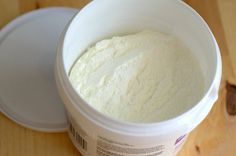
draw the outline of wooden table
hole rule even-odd
[[[236,76],[235,78],[236,70],[236,0],[187,0],[185,1],[198,11],[209,24],[216,37],[220,47],[223,60],[223,76],[221,86],[219,99],[208,116],[190,135],[179,156],[236,156],[236,85]],[[70,141],[66,133],[51,134],[38,132],[27,129],[16,124],[0,113],[0,156],[77,156],[81,156]],[[88,3],[88,0],[0,0],[0,28],[19,15],[31,10],[51,6],[66,6],[79,8]]]

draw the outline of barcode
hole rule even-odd
[[[87,142],[75,129],[70,122],[69,127],[69,129],[71,133],[80,147],[84,150],[87,151]]]

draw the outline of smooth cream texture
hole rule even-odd
[[[161,32],[151,31],[142,31],[140,33],[104,40],[97,43],[86,51],[77,61],[73,67],[69,76],[72,84],[80,96],[99,112],[116,119],[124,121],[144,123],[162,121],[176,116],[182,113],[196,104],[203,94],[204,88],[204,82],[202,73],[199,64],[189,49],[177,38]]]

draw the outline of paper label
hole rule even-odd
[[[97,156],[105,156],[109,155],[116,156],[131,156],[138,155],[153,156],[157,156],[162,154],[165,148],[164,145],[159,145],[148,147],[136,147],[136,146],[118,142],[117,141],[113,141],[102,137],[98,137],[97,144]]]

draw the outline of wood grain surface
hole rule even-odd
[[[183,148],[177,156],[236,156],[236,76],[235,78],[236,70],[236,0],[185,0],[190,5],[207,21],[218,41],[221,51],[223,62],[223,74],[219,98],[212,110],[205,120],[190,134]],[[66,133],[43,133],[30,130],[16,124],[0,113],[0,156],[77,156],[81,156],[70,141]],[[51,6],[65,6],[79,8],[84,6],[89,0],[0,0],[0,27],[2,27],[16,17],[26,12],[36,9]]]

